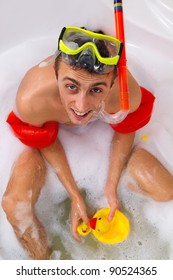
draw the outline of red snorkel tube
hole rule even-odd
[[[104,111],[104,107],[103,103],[99,114],[99,118],[105,122],[108,123],[112,124],[116,124],[121,122],[125,119],[129,112],[130,107],[129,104],[129,98],[128,85],[127,78],[126,57],[125,41],[124,28],[123,7],[122,0],[114,0],[114,12],[115,18],[116,38],[119,39],[123,44],[123,48],[118,67],[119,78],[120,94],[120,111],[114,114],[109,114]]]
[[[128,84],[127,77],[126,58],[126,51],[125,40],[124,27],[123,8],[122,0],[114,0],[114,9],[115,21],[116,27],[115,25],[116,31],[116,38],[120,40],[123,44],[123,47],[121,56],[118,67],[119,76],[120,94],[120,102],[121,110],[129,111],[129,101]]]

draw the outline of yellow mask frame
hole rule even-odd
[[[75,55],[80,53],[84,50],[88,48],[91,48],[94,52],[99,62],[100,62],[107,65],[117,65],[119,61],[121,53],[122,47],[122,43],[117,39],[111,36],[93,32],[82,28],[70,26],[68,26],[63,28],[59,38],[58,45],[58,49],[62,52],[69,55]],[[105,44],[108,50],[108,52],[110,56],[108,57],[102,57],[95,43],[95,42],[99,40],[102,40]],[[86,41],[85,43],[80,46],[77,45],[79,44],[75,44],[73,39],[76,34],[76,38],[80,38]]]

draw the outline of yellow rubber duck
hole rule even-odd
[[[120,242],[126,239],[129,233],[130,227],[130,226],[129,222],[127,218],[123,213],[118,210],[116,210],[115,214],[112,220],[108,222],[108,216],[110,209],[111,208],[103,208],[96,212],[96,213],[90,221],[90,225],[86,225],[85,223],[81,223],[78,227],[77,229],[78,233],[84,236],[88,235],[91,231],[95,238],[97,239],[101,242],[108,244],[112,244]]]
[[[84,236],[88,235],[91,231],[91,227],[83,222],[78,226],[77,230],[80,235]]]

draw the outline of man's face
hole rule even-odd
[[[105,100],[110,90],[112,84],[113,72],[106,74],[102,75],[98,74],[91,74],[87,72],[87,71],[83,69],[77,70],[72,69],[72,67],[68,65],[61,61],[59,66],[58,75],[58,84],[61,101],[71,122],[76,125],[80,125],[85,124],[91,119],[94,113],[99,111],[100,106],[101,102]]]

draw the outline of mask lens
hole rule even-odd
[[[65,33],[63,37],[63,42],[68,46],[72,45],[70,44],[72,43],[76,43],[76,46],[80,47],[89,41],[93,41],[89,38],[91,37],[85,36],[87,35],[80,33],[82,32],[72,32],[69,31],[65,32]],[[77,48],[72,48],[72,50],[76,49]]]
[[[118,55],[119,51],[119,45],[111,42],[111,41],[104,40],[104,43],[108,51],[109,55],[109,57],[113,57],[117,55]]]
[[[92,44],[93,42],[97,49],[97,50],[101,57],[106,58],[114,57],[117,55],[118,55],[120,47],[118,43],[114,42],[110,41],[112,40],[98,38],[90,36],[81,32],[76,32],[68,30],[66,30],[64,34],[62,39],[65,45],[72,50],[76,50],[87,43],[91,42]]]

